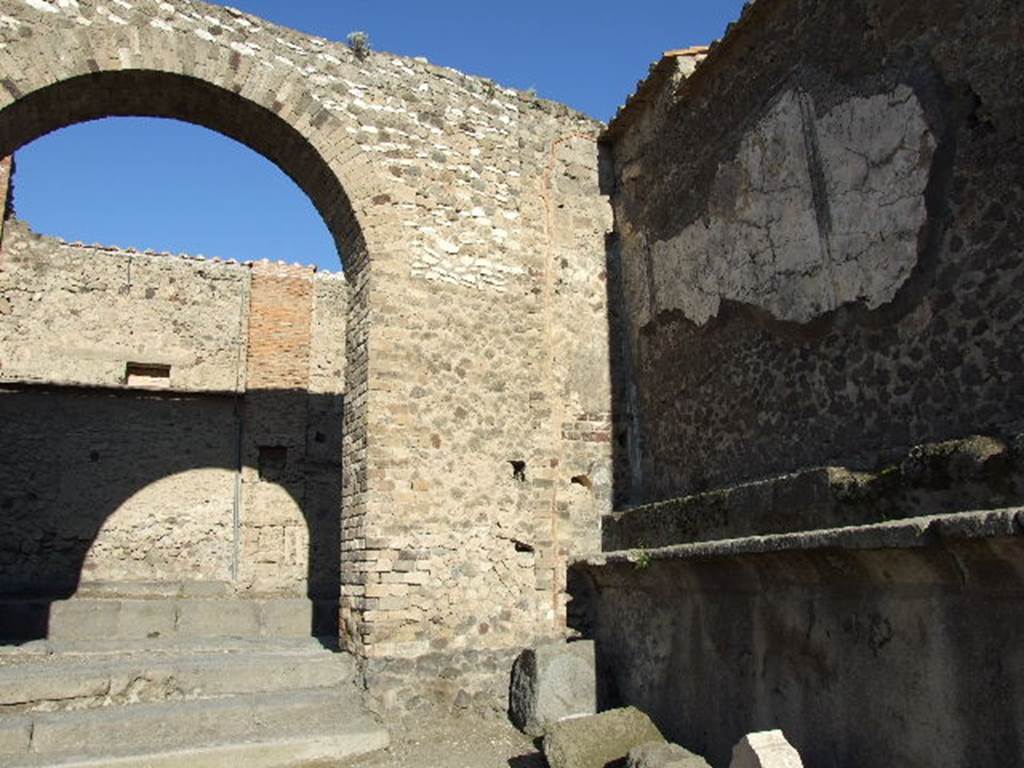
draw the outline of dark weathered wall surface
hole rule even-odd
[[[1024,762],[1024,655],[1018,639],[1024,620],[1024,543],[1013,511],[996,524],[1008,535],[985,540],[954,540],[936,547],[935,538],[960,539],[965,529],[985,527],[975,519],[966,527],[914,532],[912,522],[903,527],[930,547],[899,549],[898,536],[877,532],[848,550],[842,541],[820,539],[813,548],[760,554],[720,551],[715,555],[653,559],[648,565],[620,562],[587,570],[595,582],[598,662],[611,679],[620,699],[649,713],[667,737],[707,757],[715,768],[727,767],[732,746],[747,732],[780,728],[801,753],[805,765],[826,768],[861,766],[932,766],[936,768],[979,768]]]
[[[62,389],[26,389],[0,388],[0,516],[5,530],[0,547],[0,593],[71,594],[80,580],[141,581],[232,581],[238,540],[233,525],[240,411],[233,397],[183,397]]]
[[[752,5],[736,28],[677,90],[671,81],[646,109],[611,129],[617,182],[615,200],[634,402],[619,405],[638,414],[630,436],[641,460],[632,464],[636,503],[827,462],[864,467],[890,449],[977,432],[998,433],[1020,428],[1024,383],[1021,375],[1024,269],[1019,247],[1023,239],[1024,155],[1019,149],[1024,122],[1024,61],[1020,56],[1024,11],[1011,0],[966,3],[941,0],[923,10],[895,0],[836,2],[777,0]]]

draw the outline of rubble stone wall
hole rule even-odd
[[[0,573],[4,592],[68,594],[82,584],[110,583],[119,593],[158,582],[214,582],[236,594],[310,594],[336,615],[340,577],[341,441],[347,283],[342,275],[268,262],[239,263],[75,245],[33,233],[24,223],[9,219],[0,248],[0,382],[2,386],[4,477],[0,487],[5,532]]]
[[[373,52],[363,56],[340,44],[286,30],[232,9],[187,1],[133,0],[113,5],[88,0],[4,2],[0,38],[0,156],[55,128],[94,117],[127,114],[173,117],[209,127],[241,141],[279,165],[310,196],[339,245],[349,283],[342,483],[342,633],[347,647],[369,656],[412,657],[445,650],[514,648],[535,635],[564,632],[565,573],[568,553],[597,547],[599,516],[611,498],[611,432],[606,307],[605,237],[612,213],[599,188],[597,139],[601,124],[556,104],[420,60]]]
[[[745,553],[743,539],[700,554],[654,554],[644,565],[620,560],[595,567],[581,565],[592,580],[597,659],[613,696],[602,707],[633,705],[648,713],[666,737],[705,757],[714,766],[728,765],[731,749],[745,733],[781,728],[808,765],[836,768],[853,765],[929,765],[946,767],[991,765],[1020,752],[1024,656],[1012,639],[1014,628],[1023,620],[1020,509],[1010,509],[882,526],[864,533],[834,534]]]
[[[1016,209],[1024,186],[1024,161],[1018,149],[1024,100],[1010,84],[1023,77],[1017,45],[1024,17],[1012,2],[986,2],[970,13],[957,1],[931,4],[927,13],[912,12],[898,2],[807,3],[777,0],[755,3],[692,75],[669,78],[643,103],[627,109],[607,132],[615,167],[615,207],[625,324],[616,346],[633,387],[616,397],[633,454],[627,476],[633,503],[665,498],[815,465],[834,463],[863,468],[911,445],[983,432],[1009,434],[1019,430],[1024,394],[1020,341],[1024,312],[1018,296],[1024,273],[1019,244],[1024,224]]]

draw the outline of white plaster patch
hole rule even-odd
[[[848,100],[818,119],[809,95],[792,90],[783,94],[756,127],[743,138],[735,160],[718,167],[707,214],[677,236],[651,245],[656,311],[681,310],[692,321],[702,325],[717,314],[722,299],[760,306],[778,319],[806,322],[848,302],[860,301],[872,309],[891,301],[917,262],[917,238],[926,218],[924,194],[935,144],[915,94],[902,85],[890,94]]]

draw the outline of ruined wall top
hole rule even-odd
[[[271,307],[270,319],[256,328],[251,319],[253,280],[291,286],[298,297],[287,295],[282,299],[298,305],[304,331],[299,346],[308,350],[300,387],[315,392],[343,392],[344,330],[349,288],[343,273],[318,272],[315,267],[266,261],[243,262],[72,243],[33,233],[26,223],[13,219],[5,222],[0,249],[0,382],[114,388],[154,388],[182,392],[242,392],[261,385],[244,366],[253,344],[270,344],[277,354],[287,351]],[[166,368],[166,379],[146,374]]]
[[[566,115],[572,112],[568,107],[515,89],[503,87],[486,78],[469,75],[447,67],[432,64],[422,57],[411,58],[383,52],[369,51],[358,54],[346,44],[287,28],[229,6],[182,0],[113,0],[110,4],[93,0],[4,0],[0,5],[0,50],[41,26],[56,28],[71,26],[131,30],[147,27],[166,32],[186,32],[203,41],[216,44],[229,55],[257,60],[262,67],[294,69],[310,80],[314,99],[327,111],[391,111],[360,89],[370,86],[391,90],[411,87],[423,94],[433,87],[461,87],[484,98],[479,99],[510,115],[527,108]]]
[[[411,277],[503,294],[524,277],[523,254],[533,247],[542,223],[523,196],[533,196],[536,177],[548,172],[553,144],[568,136],[596,137],[603,124],[559,104],[421,60],[372,51],[360,56],[346,45],[290,30],[229,8],[196,2],[1,0],[0,5],[0,60],[7,56],[0,94],[19,101],[81,72],[120,73],[118,83],[99,92],[80,82],[53,102],[0,126],[0,151],[12,150],[43,132],[84,119],[112,114],[150,114],[192,120],[243,141],[275,162],[308,193],[337,240],[348,268],[361,261],[361,252],[400,242]],[[289,146],[262,115],[243,116],[241,106],[165,81],[143,80],[143,73],[185,75],[235,93],[296,129],[337,177],[343,189],[327,184],[308,147]],[[338,201],[347,194],[359,227]],[[24,67],[29,57],[41,67]]]

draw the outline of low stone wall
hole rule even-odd
[[[1005,441],[987,435],[918,446],[876,471],[854,471],[844,467],[821,467],[606,514],[602,521],[602,548],[606,551],[647,548],[863,525],[936,514],[1024,505],[1024,434]]]
[[[731,747],[747,732],[781,728],[809,765],[830,768],[851,766],[926,765],[944,768],[999,765],[1019,754],[1024,738],[1024,654],[1017,639],[1024,615],[1024,510],[1015,509],[917,519],[844,530],[699,544],[594,558],[575,566],[595,629],[598,665],[614,693],[602,706],[631,704],[650,714],[666,737],[706,757],[717,768],[727,766]]]
[[[513,663],[523,648],[484,650],[468,650],[459,652],[426,654],[414,659],[367,659],[360,666],[370,708],[389,717],[413,716],[430,712],[443,712],[448,714],[500,718],[506,717],[509,705],[509,686]]]

